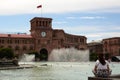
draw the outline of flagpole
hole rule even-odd
[[[41,8],[41,18],[42,16],[42,6]]]
[[[37,8],[41,8],[41,13],[40,14],[42,18],[42,5],[38,5]]]

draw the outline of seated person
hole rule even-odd
[[[106,61],[103,54],[99,54],[98,59],[96,62],[93,72],[96,77],[101,77],[106,78],[110,76],[111,74],[111,70],[110,70],[108,61]]]

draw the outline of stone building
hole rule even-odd
[[[101,53],[105,54],[105,57],[108,58],[115,56],[120,56],[120,37],[111,37],[113,38],[108,38],[104,39],[100,42],[94,42],[96,41],[88,43],[88,47],[90,51],[90,53],[94,53],[98,54]]]
[[[103,46],[102,41],[96,42],[98,41],[93,41],[89,43],[88,44],[88,48],[90,53],[94,53],[99,54],[103,52]]]
[[[120,56],[120,37],[115,37],[111,38],[103,39],[103,43],[102,41],[103,45],[103,53],[105,53],[111,56]]]
[[[31,29],[30,30],[31,34],[30,35],[26,34],[0,34],[0,47],[8,47],[13,49],[15,54],[17,55],[21,55],[25,53],[27,53],[31,51],[36,51],[40,54],[38,55],[46,55],[46,57],[45,58],[41,58],[40,60],[45,59],[43,60],[47,60],[50,54],[53,49],[68,48],[73,47],[79,50],[82,50],[87,49],[87,42],[86,44],[87,38],[85,36],[81,36],[69,34],[64,32],[64,30],[57,29],[53,29],[52,26],[52,20],[51,18],[37,17],[36,17],[31,20],[30,19],[31,26],[30,24]]]

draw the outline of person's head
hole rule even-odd
[[[101,64],[104,65],[106,64],[105,60],[104,55],[105,54],[101,53],[98,55],[98,59]]]

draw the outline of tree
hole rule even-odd
[[[14,54],[12,49],[10,48],[0,48],[0,56],[1,60],[3,58],[11,59],[14,58]]]
[[[90,53],[90,61],[96,61],[97,59],[97,54],[95,53]]]

